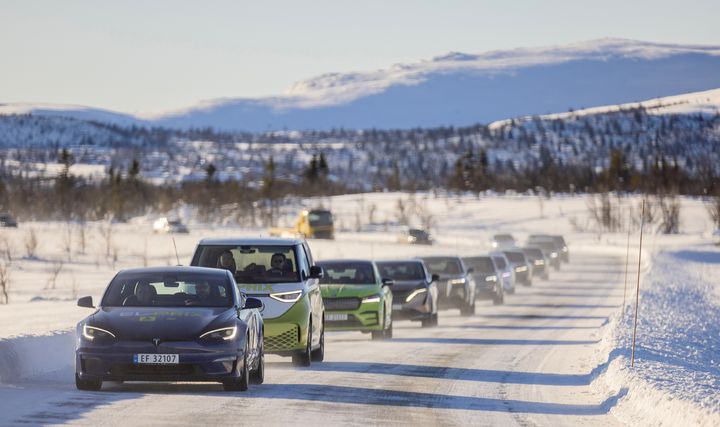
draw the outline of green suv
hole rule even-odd
[[[374,262],[365,260],[330,260],[317,263],[323,270],[324,274],[320,281],[321,292],[326,312],[325,317],[327,330],[354,330],[371,333],[373,339],[381,339],[392,338],[392,293],[389,288],[393,282],[380,276],[378,269]]]
[[[324,337],[325,325],[323,300],[320,291],[319,280],[323,274],[321,268],[315,265],[309,247],[304,239],[259,238],[251,239],[203,239],[197,246],[190,265],[226,269],[233,274],[240,290],[248,296],[259,299],[264,304],[260,310],[264,321],[264,352],[292,357],[294,365],[309,366],[312,361],[322,361],[324,357]]]

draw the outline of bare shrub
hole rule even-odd
[[[79,246],[79,254],[84,255],[86,252],[86,246],[87,242],[86,233],[86,224],[83,220],[77,224],[77,238]]]
[[[622,223],[620,216],[620,210],[619,203],[613,201],[608,192],[594,196],[590,196],[587,203],[588,210],[592,219],[595,221],[599,229],[610,232],[618,231],[621,227]]]
[[[99,231],[103,239],[105,246],[105,256],[109,259],[111,254],[112,244],[113,243],[112,238],[113,236],[112,223],[109,219],[100,225]]]
[[[710,198],[706,205],[708,213],[716,229],[720,230],[720,196]]]
[[[396,217],[399,224],[407,226],[409,222],[408,210],[406,205],[400,197],[396,204]]]
[[[12,250],[10,240],[7,235],[3,235],[0,239],[0,250],[2,250],[6,259],[9,263],[13,261]]]
[[[27,233],[25,237],[25,247],[27,254],[27,256],[31,258],[35,258],[39,242],[37,236],[36,232],[34,228],[30,228]]]
[[[51,275],[47,283],[45,289],[55,289],[56,285],[57,279],[61,272],[64,265],[63,261],[61,259],[57,259],[53,261],[51,271]]]
[[[660,231],[665,234],[675,234],[679,233],[680,217],[680,203],[678,199],[675,195],[662,195],[658,197],[658,204],[661,214]]]
[[[0,261],[0,304],[9,304],[9,291],[11,283],[10,276],[10,270],[11,262],[7,261]]]
[[[69,263],[72,259],[73,239],[71,226],[68,222],[64,231],[62,238],[62,249],[65,254],[67,260]]]

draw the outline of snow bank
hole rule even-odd
[[[720,274],[720,249],[707,245],[663,252],[654,257],[652,266],[642,281],[635,362],[635,367],[630,369],[634,300],[629,301],[624,311],[612,318],[606,330],[603,353],[610,356],[607,370],[595,383],[600,387],[612,390],[629,389],[628,393],[612,411],[618,418],[633,425],[685,425],[720,426],[720,306],[717,295],[720,284],[716,281]]]
[[[74,331],[59,331],[47,335],[35,336],[23,336],[0,340],[0,383],[8,383],[35,376],[72,368],[74,366],[75,336]]]

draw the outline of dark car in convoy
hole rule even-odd
[[[504,250],[503,252],[512,265],[515,272],[515,278],[516,282],[527,286],[532,286],[532,265],[529,263],[522,250],[518,249],[513,250]]]
[[[529,236],[527,242],[529,246],[534,245],[540,242],[552,241],[555,245],[558,255],[558,256],[563,262],[568,263],[569,261],[569,249],[565,240],[563,236],[559,235],[534,234]]]
[[[456,256],[431,256],[421,258],[431,274],[437,274],[439,279],[437,282],[438,292],[438,304],[441,309],[452,308],[459,308],[462,316],[472,316],[475,312],[475,298],[476,286],[475,281],[472,275],[472,269],[466,267],[461,258]]]
[[[235,281],[229,271],[194,267],[158,267],[125,270],[118,273],[111,281],[94,313],[81,321],[77,326],[76,369],[76,388],[83,390],[100,390],[104,381],[205,381],[222,383],[226,391],[247,390],[249,382],[262,383],[264,379],[263,322],[258,310],[262,305],[261,301],[247,297],[238,291]],[[93,308],[92,296],[78,299],[78,306]]]
[[[546,267],[550,265],[554,267],[555,270],[560,270],[561,266],[561,255],[560,250],[557,246],[556,243],[551,240],[537,240],[533,242],[528,241],[527,247],[534,247],[540,249],[547,260]]]
[[[549,271],[547,267],[547,260],[544,255],[541,249],[537,248],[530,247],[526,247],[521,249],[525,255],[526,259],[532,264],[532,275],[535,277],[540,277],[545,280],[549,279]]]
[[[393,298],[393,319],[421,321],[421,327],[429,327],[438,325],[438,292],[437,283],[439,275],[431,275],[421,260],[393,260],[389,261],[381,261],[376,263],[382,278],[393,280],[394,284],[392,288]]]
[[[401,243],[423,245],[432,245],[434,241],[433,240],[428,232],[424,230],[420,229],[413,228],[409,228],[400,232],[398,235],[398,242]]]
[[[515,270],[503,252],[492,252],[490,255],[496,267],[498,278],[501,281],[504,293],[512,294],[515,293]]]
[[[0,213],[0,227],[6,227],[17,228],[18,226],[16,219],[11,215],[8,213]]]
[[[462,259],[466,266],[473,269],[473,274],[476,285],[476,299],[491,299],[496,306],[504,302],[504,291],[502,281],[498,274],[495,264],[491,256],[475,256],[473,257],[467,257]]]
[[[491,239],[491,245],[493,249],[501,250],[507,248],[512,248],[516,246],[516,241],[512,234],[495,234]]]

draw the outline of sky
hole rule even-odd
[[[203,100],[219,98],[250,98],[283,94],[294,82],[331,72],[363,71],[386,68],[398,63],[411,63],[452,51],[478,53],[490,50],[565,44],[607,37],[615,37],[660,42],[720,45],[720,0],[592,0],[440,0],[332,0],[194,1],[0,0],[0,102],[41,102],[84,105],[137,114],[159,112],[191,106]]]

